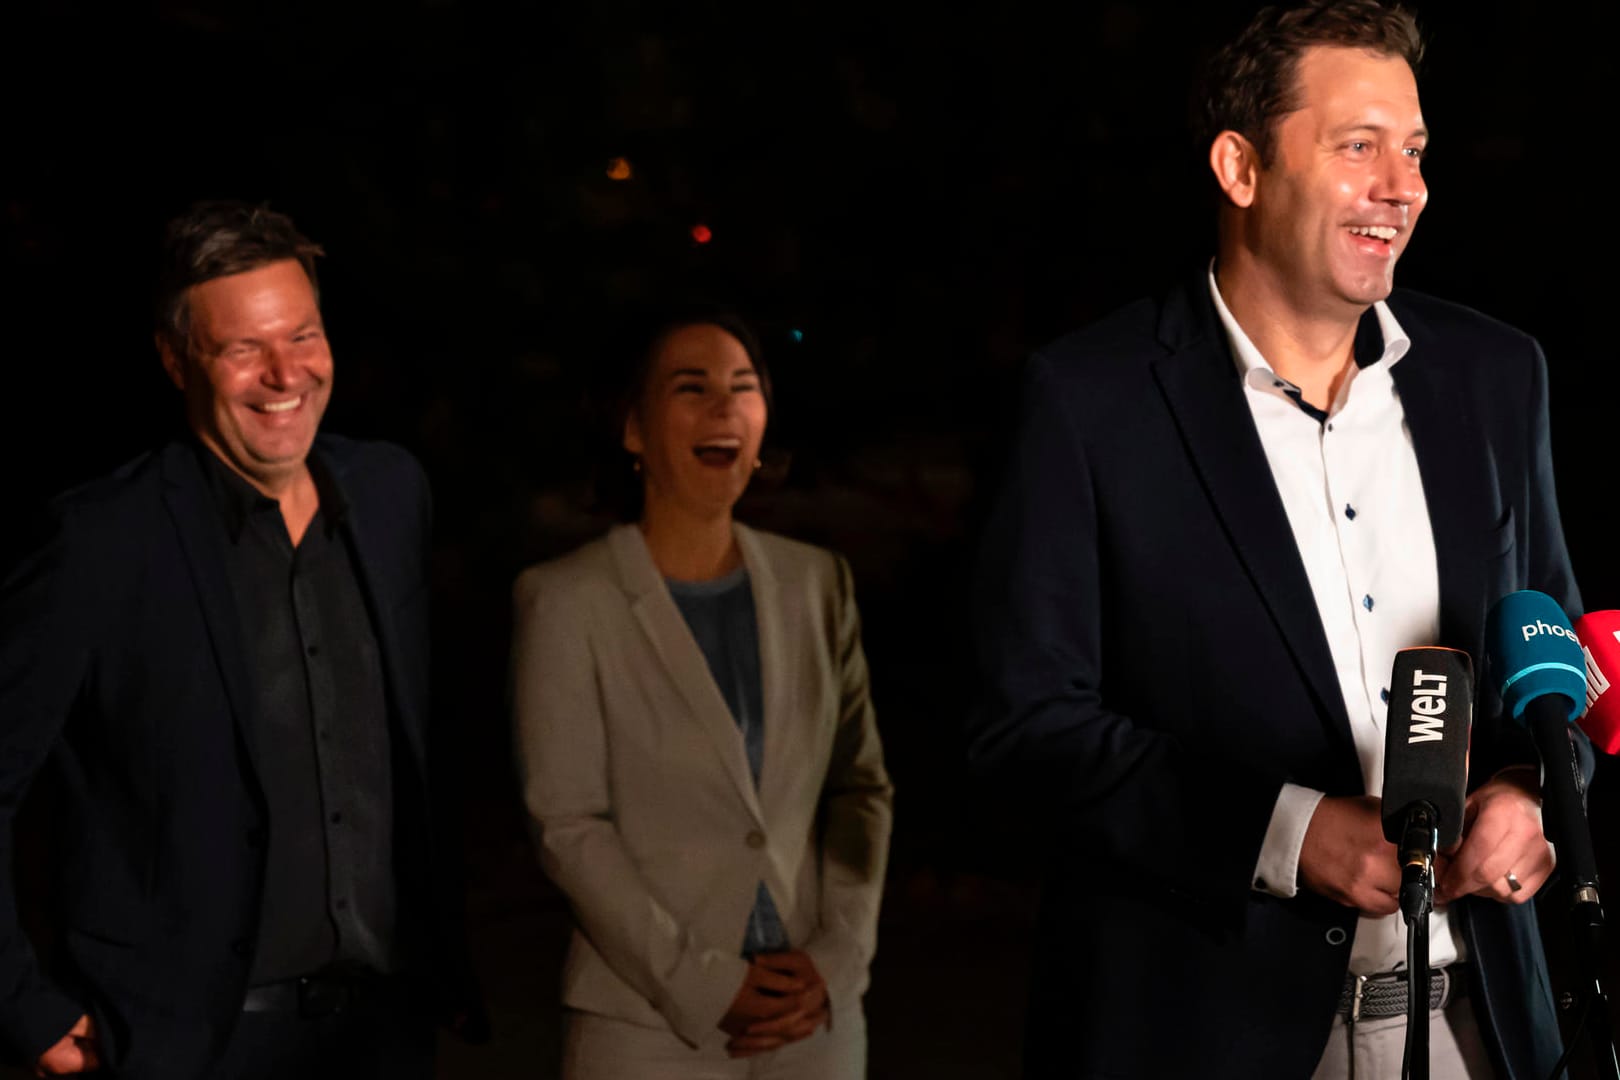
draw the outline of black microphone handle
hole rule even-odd
[[[1556,846],[1559,872],[1570,882],[1572,907],[1578,910],[1585,904],[1599,904],[1597,864],[1580,793],[1581,781],[1578,761],[1571,739],[1568,700],[1559,695],[1547,694],[1529,701],[1524,711],[1524,718],[1534,736],[1542,762],[1543,827],[1548,839]]]
[[[1604,953],[1604,908],[1597,892],[1597,858],[1592,855],[1592,836],[1581,801],[1581,766],[1570,738],[1570,699],[1557,695],[1542,695],[1524,706],[1524,720],[1536,737],[1536,749],[1541,755],[1541,829],[1558,848],[1558,872],[1570,887],[1570,930],[1575,938],[1576,967],[1580,972],[1581,995],[1585,1000],[1586,1027],[1599,1080],[1620,1080],[1620,1065],[1609,1023],[1609,994],[1605,993],[1599,957]]]
[[[1585,999],[1584,1016],[1599,1080],[1620,1080],[1620,1059],[1612,1040],[1608,998],[1602,984],[1600,957],[1604,954],[1604,915],[1599,894],[1595,857],[1580,794],[1579,764],[1571,738],[1568,699],[1550,694],[1529,701],[1522,716],[1534,735],[1542,761],[1543,827],[1548,839],[1556,846],[1560,873],[1569,882],[1570,908],[1577,966],[1581,973],[1581,997]]]
[[[1432,910],[1434,884],[1433,865],[1437,844],[1437,814],[1432,804],[1420,800],[1404,810],[1405,824],[1402,841],[1398,848],[1398,856],[1402,869],[1402,882],[1399,893],[1400,908],[1407,925],[1425,919]]]

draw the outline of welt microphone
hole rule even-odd
[[[1542,762],[1543,819],[1547,837],[1556,847],[1561,871],[1570,876],[1574,908],[1591,907],[1593,920],[1601,922],[1595,857],[1583,810],[1579,764],[1569,727],[1585,711],[1588,691],[1586,655],[1564,612],[1549,595],[1526,589],[1503,597],[1487,614],[1486,644],[1492,679],[1500,688],[1505,710],[1532,731]]]
[[[1407,923],[1427,915],[1432,908],[1435,851],[1456,843],[1461,836],[1466,800],[1467,754],[1472,714],[1473,682],[1472,664],[1466,652],[1438,647],[1401,649],[1396,655],[1391,677],[1385,738],[1382,820],[1385,839],[1397,845],[1402,868],[1401,909]]]
[[[1584,651],[1587,681],[1585,714],[1579,718],[1580,725],[1597,749],[1611,755],[1620,754],[1620,689],[1610,693],[1614,679],[1620,676],[1620,611],[1588,612],[1575,622],[1575,630]]]

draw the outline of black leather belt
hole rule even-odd
[[[352,1007],[358,998],[369,991],[376,989],[382,980],[377,977],[315,975],[249,987],[243,1000],[242,1011],[250,1013],[289,1013],[308,1018],[335,1015]]]
[[[1347,975],[1338,1008],[1339,1014],[1353,1021],[1407,1014],[1408,980],[1405,971],[1368,976]],[[1459,963],[1431,971],[1428,992],[1428,1009],[1432,1011],[1466,995],[1466,967]]]

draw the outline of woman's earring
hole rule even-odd
[[[632,460],[632,468],[634,472],[639,473],[642,471],[642,463],[641,458],[637,457]]]
[[[762,466],[762,461],[758,458],[756,458],[753,463],[753,469],[756,471],[760,470]]]

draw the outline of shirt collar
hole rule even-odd
[[[279,509],[279,503],[264,494],[233,470],[200,440],[192,439],[193,447],[201,462],[209,491],[232,545],[238,542],[253,513]],[[312,450],[307,461],[319,496],[319,516],[329,531],[342,521],[347,512],[347,504],[324,459]]]
[[[1362,317],[1358,325],[1353,349],[1357,367],[1364,369],[1382,360],[1390,368],[1409,352],[1411,340],[1385,302],[1377,300]],[[1257,384],[1257,377],[1263,377],[1267,387],[1279,379],[1232,314],[1220,292],[1215,275],[1215,261],[1212,257],[1207,274],[1209,291],[1226,334],[1237,369],[1247,382]]]

